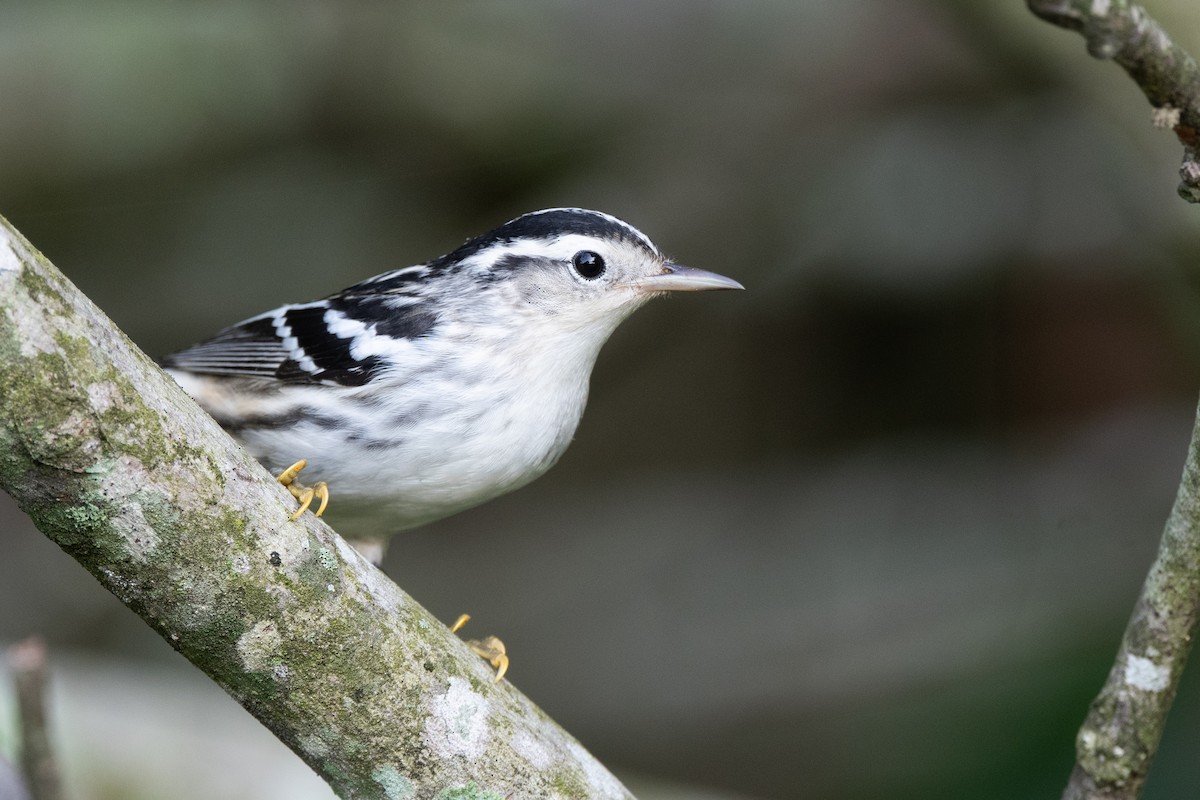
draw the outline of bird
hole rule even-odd
[[[429,262],[384,272],[319,300],[286,304],[228,327],[203,341],[165,357],[161,365],[189,395],[261,463],[274,472],[300,502],[295,518],[316,502],[334,528],[371,561],[380,564],[390,535],[457,513],[524,486],[547,471],[565,452],[583,415],[594,365],[603,344],[623,320],[652,298],[672,292],[743,289],[735,279],[673,262],[639,229],[609,214],[581,208],[551,208],[521,215]],[[301,471],[319,481],[307,487],[298,480]]]

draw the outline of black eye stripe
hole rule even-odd
[[[606,270],[605,260],[599,254],[589,250],[584,250],[576,253],[571,261],[574,269],[583,279],[593,280],[603,275]]]

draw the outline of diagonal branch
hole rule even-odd
[[[491,669],[448,630],[312,515],[289,523],[291,497],[8,223],[0,217],[0,482],[42,531],[296,752],[344,798],[414,798],[448,794],[477,797],[540,796],[630,798],[622,785],[573,739],[508,683],[493,684]]]
[[[1086,40],[1088,52],[1098,59],[1111,59],[1121,66],[1138,85],[1157,112],[1156,120],[1173,129],[1184,147],[1184,157],[1180,170],[1181,182],[1177,191],[1188,202],[1200,203],[1200,67],[1190,54],[1173,42],[1157,22],[1139,5],[1128,0],[1026,0],[1034,14],[1058,26],[1080,32]]]
[[[1064,800],[1133,800],[1140,795],[1164,729],[1200,619],[1200,409],[1177,497],[1163,534],[1157,556],[1146,579],[1106,683],[1094,701],[1076,739],[1076,764],[1063,795]],[[1200,137],[1200,68],[1189,54],[1173,42],[1141,6],[1124,0],[1027,0],[1031,11],[1047,21],[1083,33],[1091,56],[1117,61],[1138,85],[1156,109],[1156,119],[1172,127],[1185,148],[1179,192],[1188,202],[1200,202],[1200,162],[1196,161]]]

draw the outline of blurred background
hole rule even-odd
[[[514,660],[509,678],[646,798],[1057,798],[1073,762],[1073,736],[1106,673],[1173,499],[1200,386],[1200,212],[1175,197],[1180,149],[1171,133],[1152,129],[1148,104],[1118,67],[1088,59],[1080,38],[1035,19],[1018,0],[549,1],[524,2],[109,4],[59,1],[4,5],[0,39],[0,211],[150,353],[159,356],[281,302],[310,300],[390,268],[422,262],[521,212],[559,204],[600,208],[633,222],[679,261],[737,277],[749,290],[658,301],[626,322],[600,356],[589,408],[571,451],[544,479],[501,500],[395,539],[384,568],[442,620],[471,611],[471,634],[502,633]],[[52,645],[54,720],[72,798],[331,798],[322,782],[0,498],[0,645],[37,632]],[[1200,778],[1200,665],[1192,665],[1145,793],[1148,799],[1191,796]],[[1193,53],[1200,52],[1200,16],[1189,0],[1150,0],[1148,9]],[[12,693],[0,684],[0,755],[13,755]]]

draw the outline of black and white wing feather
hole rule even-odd
[[[223,330],[211,338],[163,359],[163,366],[196,374],[270,380],[294,383],[329,383],[347,386],[365,385],[387,366],[389,356],[395,353],[400,339],[413,340],[430,332],[438,321],[429,303],[413,292],[386,292],[370,291],[351,290],[317,302],[286,305]]]

